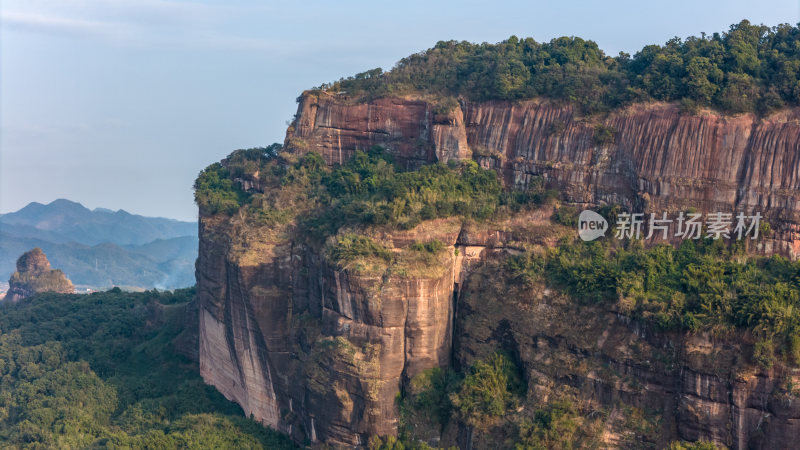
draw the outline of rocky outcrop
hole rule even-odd
[[[50,269],[50,263],[42,250],[37,247],[25,253],[18,258],[16,265],[17,270],[12,275],[9,281],[9,289],[4,299],[15,302],[41,292],[74,293],[74,286],[60,270]]]
[[[781,448],[797,432],[798,416],[793,395],[780,396],[783,383],[797,374],[754,370],[735,355],[750,354],[746,342],[733,344],[705,336],[660,335],[633,325],[613,311],[581,308],[543,290],[535,300],[517,298],[491,273],[493,254],[531,246],[550,247],[569,229],[555,229],[549,220],[553,210],[539,210],[507,218],[501,223],[463,226],[459,221],[427,221],[410,231],[364,230],[399,255],[414,241],[442,240],[448,248],[432,262],[387,268],[376,262],[341,266],[328,259],[323,244],[302,237],[292,223],[268,226],[249,222],[245,214],[200,216],[200,253],[197,262],[200,370],[204,379],[258,420],[303,441],[362,446],[370,435],[396,434],[398,416],[395,395],[410,378],[428,368],[456,363],[464,367],[493,348],[504,347],[520,359],[533,392],[546,396],[554,385],[571,385],[590,403],[608,406],[620,402],[665,412],[662,425],[665,438],[708,439],[734,447]],[[473,158],[481,165],[498,170],[508,187],[526,188],[533,176],[541,177],[579,205],[622,204],[637,212],[670,212],[692,208],[706,212],[761,212],[773,227],[770,237],[751,243],[751,251],[800,255],[800,112],[786,111],[761,120],[749,115],[726,117],[707,112],[688,116],[669,104],[636,105],[602,119],[581,117],[572,107],[544,101],[465,103],[445,111],[429,101],[411,98],[385,98],[361,103],[325,93],[306,93],[301,97],[297,117],[287,132],[286,147],[291,153],[318,152],[331,166],[375,145],[384,146],[401,166],[411,168],[437,161]],[[246,175],[239,181],[246,190],[264,190],[258,176]],[[605,443],[616,446],[613,432]],[[600,130],[614,139],[598,137]]]
[[[752,245],[753,250],[768,254],[780,253],[793,258],[800,256],[800,110],[786,110],[763,119],[750,114],[729,117],[706,111],[691,115],[670,104],[639,104],[601,118],[584,118],[570,105],[544,101],[465,103],[441,119],[434,113],[435,105],[421,100],[384,98],[364,103],[352,103],[340,97],[322,93],[305,93],[301,98],[296,121],[287,133],[287,146],[298,151],[318,151],[329,164],[340,162],[358,149],[366,150],[373,145],[383,145],[407,166],[472,157],[486,167],[498,169],[509,186],[525,188],[532,176],[541,176],[564,193],[569,201],[586,205],[621,204],[636,212],[670,213],[691,208],[701,212],[728,212],[761,213],[771,225],[771,236]],[[596,139],[598,125],[608,131],[612,139]]]
[[[250,230],[258,244],[243,253],[235,248],[243,224],[212,217],[201,218],[201,242],[197,268],[200,315],[200,370],[203,378],[261,422],[288,433],[298,439],[352,445],[365,444],[368,436],[395,434],[397,419],[395,397],[402,383],[424,369],[447,365],[451,359],[454,288],[461,258],[455,258],[453,248],[460,228],[441,223],[427,224],[398,238],[398,245],[426,236],[436,236],[451,245],[427,274],[420,264],[372,274],[329,265],[319,248],[293,243],[286,234],[271,235],[271,230]]]

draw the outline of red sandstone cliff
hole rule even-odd
[[[248,229],[249,237],[243,237],[244,223],[205,217],[201,219],[201,240],[197,269],[200,312],[200,370],[204,379],[263,423],[302,439],[352,445],[365,444],[369,435],[395,434],[397,419],[395,397],[401,384],[424,369],[448,365],[452,346],[453,292],[462,258],[454,257],[452,247],[428,273],[367,273],[330,266],[318,249],[296,243],[287,234]],[[460,225],[438,223],[427,232],[425,227],[398,239],[397,245],[407,245],[424,235],[434,236],[454,245]]]
[[[459,299],[455,357],[462,367],[467,367],[477,358],[484,358],[501,347],[517,356],[527,379],[529,395],[541,399],[552,396],[565,386],[577,392],[583,407],[588,410],[612,409],[603,425],[604,446],[612,448],[666,448],[672,440],[707,440],[734,449],[794,449],[800,430],[800,403],[791,388],[800,381],[800,371],[779,367],[765,369],[748,364],[747,357],[753,351],[746,339],[716,337],[708,333],[664,333],[630,320],[616,311],[578,303],[542,286],[524,289],[514,288],[498,277],[499,268],[490,261],[469,278]],[[628,405],[650,412],[654,429],[648,442],[636,440],[619,411],[624,409]],[[474,448],[496,448],[490,436],[476,435],[472,443]],[[533,404],[523,406],[532,415]]]
[[[411,273],[382,269],[372,273],[330,264],[322,248],[299,239],[292,224],[270,227],[250,224],[243,215],[201,217],[197,273],[200,316],[200,368],[203,378],[257,419],[302,441],[362,445],[370,435],[395,434],[397,422],[395,395],[406,380],[427,368],[446,365],[452,357],[464,364],[499,344],[515,344],[530,383],[543,390],[564,382],[587,394],[587,401],[609,406],[618,401],[668,411],[672,418],[663,430],[668,438],[708,439],[738,448],[779,448],[800,431],[798,409],[773,395],[785,374],[764,372],[736,373],[734,361],[707,362],[738,352],[713,341],[676,335],[659,340],[609,311],[574,312],[562,303],[546,301],[543,308],[551,312],[533,315],[501,287],[492,287],[491,256],[521,242],[548,247],[559,237],[548,221],[551,211],[540,211],[499,223],[466,227],[457,222],[429,221],[408,232],[368,231],[398,253],[415,240],[441,239],[449,251],[430,270]],[[642,212],[672,211],[693,207],[703,211],[761,211],[773,227],[773,234],[754,250],[800,255],[800,111],[788,111],[760,121],[752,116],[685,115],[672,105],[637,105],[598,121],[579,117],[571,107],[544,102],[466,104],[440,115],[430,103],[414,99],[380,99],[363,104],[324,94],[305,94],[301,98],[297,118],[287,133],[286,147],[292,152],[318,151],[330,165],[341,162],[358,150],[381,144],[405,167],[468,157],[501,172],[506,184],[524,188],[533,175],[543,176],[573,201],[582,204],[619,203]],[[594,132],[598,122],[617,132],[613,144],[595,145]],[[629,353],[625,346],[670,354],[670,367],[651,362],[649,355]],[[589,368],[558,365],[555,361],[586,359]],[[547,317],[585,317],[587,322],[556,323]],[[632,389],[624,377],[638,377],[645,386]],[[611,431],[606,444],[617,445]],[[498,301],[488,309],[487,296]],[[246,189],[263,189],[252,182]]]
[[[525,188],[532,175],[540,175],[560,189],[570,201],[586,204],[618,203],[643,213],[671,212],[693,208],[705,212],[761,212],[772,227],[772,235],[755,249],[764,253],[780,253],[796,259],[800,254],[800,110],[788,110],[760,120],[751,114],[730,117],[708,112],[692,115],[681,113],[674,104],[636,105],[597,120],[579,116],[573,107],[545,101],[466,103],[444,115],[434,114],[435,106],[422,100],[385,98],[355,105],[335,95],[305,93],[301,98],[297,119],[287,133],[286,145],[292,150],[320,152],[329,164],[338,163],[358,150],[380,145],[390,150],[404,165],[412,167],[429,162],[472,157],[486,167],[499,169],[508,185]],[[593,138],[598,123],[616,132],[613,144],[598,145]]]

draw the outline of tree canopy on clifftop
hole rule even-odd
[[[354,96],[376,97],[416,93],[431,94],[444,97],[459,97],[475,101],[527,99],[542,96],[578,103],[586,112],[602,112],[637,101],[680,101],[685,108],[712,107],[728,113],[751,112],[765,113],[787,105],[800,105],[800,28],[786,24],[769,27],[744,20],[724,32],[683,39],[676,37],[661,45],[647,45],[633,55],[622,53],[615,57],[607,56],[595,42],[577,37],[561,37],[542,44],[531,38],[520,39],[515,36],[496,44],[475,44],[464,41],[440,41],[432,48],[400,60],[391,71],[385,72],[378,68],[320,87]]]

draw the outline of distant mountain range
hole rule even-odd
[[[13,272],[16,260],[22,253],[35,247],[42,248],[54,267],[62,270],[76,286],[103,288],[112,286],[169,289],[194,285],[194,264],[197,254],[197,223],[163,218],[154,218],[131,214],[123,210],[113,211],[102,207],[91,210],[76,202],[60,199],[45,205],[34,202],[15,212],[0,215],[0,280],[7,280]]]

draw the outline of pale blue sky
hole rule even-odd
[[[237,148],[260,146],[283,140],[287,121],[296,111],[295,97],[304,89],[375,67],[391,68],[398,59],[447,39],[496,42],[513,35],[544,41],[567,34],[595,40],[607,54],[632,53],[644,45],[706,32],[723,31],[743,18],[770,26],[800,21],[799,1],[575,1],[540,2],[402,1],[387,4],[377,1],[293,2],[138,0],[3,0],[0,27],[0,212],[15,211],[31,201],[47,202],[64,197],[94,207],[122,208],[135,213],[192,220],[197,216],[190,187],[199,170]]]

